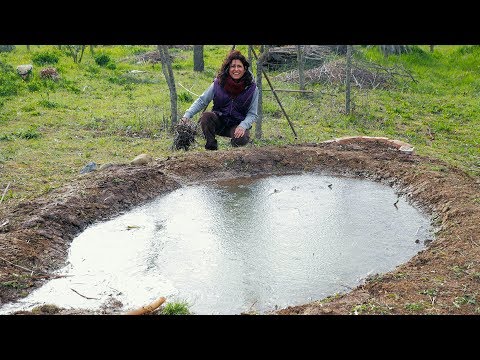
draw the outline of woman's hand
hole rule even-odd
[[[241,128],[243,127],[237,126],[234,132],[234,138],[239,138],[243,137],[245,133],[245,129]]]

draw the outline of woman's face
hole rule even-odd
[[[243,64],[240,60],[236,59],[233,59],[231,63],[229,69],[229,74],[233,79],[237,80],[241,78],[244,74],[245,73],[245,69]]]

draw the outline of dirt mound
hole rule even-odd
[[[0,218],[0,291],[0,306],[25,296],[51,278],[53,271],[64,266],[71,241],[88,226],[99,220],[105,220],[182,186],[199,182],[212,181],[212,173],[216,173],[215,180],[262,175],[277,175],[309,172],[360,177],[388,184],[429,214],[438,230],[435,240],[424,250],[391,272],[370,278],[363,284],[345,294],[339,294],[304,305],[278,310],[275,314],[476,314],[480,312],[479,300],[480,288],[480,187],[479,182],[457,169],[437,160],[419,156],[410,151],[401,151],[399,143],[373,138],[349,138],[349,140],[278,147],[251,147],[230,149],[226,151],[179,153],[166,159],[159,159],[146,165],[117,164],[103,170],[81,175],[75,181],[43,198],[28,202],[4,212]]]

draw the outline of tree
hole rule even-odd
[[[76,63],[81,63],[82,57],[83,59],[83,54],[86,47],[86,45],[65,45],[67,54],[71,56],[75,64]]]
[[[408,45],[379,45],[380,49],[384,56],[387,57],[390,55],[395,54],[399,54],[406,53],[410,51],[410,49]]]
[[[352,45],[347,45],[346,62],[346,114],[350,114],[351,96],[351,67],[352,49]]]
[[[260,49],[260,56],[257,60],[256,65],[256,84],[259,90],[258,101],[257,118],[255,130],[255,136],[257,139],[261,139],[263,134],[262,132],[263,110],[263,106],[262,83],[262,71],[264,59],[265,59],[264,54],[264,46],[262,45]],[[249,46],[250,53],[252,53],[252,45]]]
[[[194,45],[193,51],[194,61],[194,71],[203,72],[204,70],[204,45]]]
[[[305,86],[304,67],[303,45],[297,45],[297,57],[299,76],[299,82],[300,90],[305,90]]]
[[[170,93],[171,115],[171,127],[172,131],[177,121],[177,95],[174,77],[169,53],[167,45],[157,45],[158,50],[160,55],[160,59],[162,66],[162,71],[166,79],[169,89]]]

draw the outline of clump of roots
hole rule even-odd
[[[173,147],[176,150],[183,149],[187,151],[190,147],[195,141],[195,137],[198,133],[198,125],[190,119],[182,119],[175,125],[174,130],[175,134],[174,138]]]

